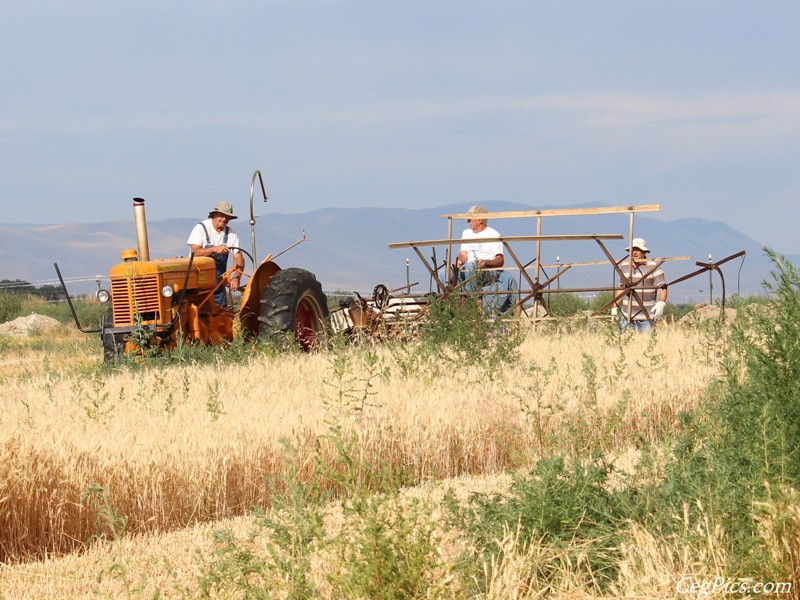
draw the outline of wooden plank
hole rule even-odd
[[[388,244],[388,247],[393,249],[413,247],[435,246],[444,245],[452,246],[470,242],[508,242],[555,241],[596,240],[620,240],[624,239],[622,234],[556,234],[552,235],[510,236],[487,238],[471,239],[467,240],[457,239],[428,240],[424,241],[414,241],[394,243]]]
[[[554,268],[568,266],[583,266],[606,265],[610,265],[606,259],[602,261],[574,262],[569,262],[555,263],[542,265],[542,268]],[[691,260],[692,256],[676,256],[674,257],[650,258],[646,260],[661,261],[680,261]],[[535,268],[535,266],[531,266],[527,268]]]
[[[594,215],[601,214],[619,214],[641,212],[655,212],[660,211],[660,204],[638,205],[626,206],[549,209],[521,211],[504,211],[480,213],[458,213],[439,215],[442,217],[452,219],[465,219],[469,218],[490,219],[521,218],[560,216]]]

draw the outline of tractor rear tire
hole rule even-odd
[[[300,268],[288,268],[274,273],[262,295],[259,318],[259,336],[266,336],[291,334],[304,351],[311,351],[319,346],[319,335],[323,330],[329,315],[326,296],[313,273]]]

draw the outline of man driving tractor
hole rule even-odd
[[[209,256],[214,259],[216,266],[216,283],[218,284],[227,270],[228,255],[232,253],[235,270],[231,275],[229,281],[230,290],[234,292],[239,289],[240,279],[244,269],[244,258],[240,248],[238,235],[229,227],[228,223],[237,218],[233,211],[232,203],[225,201],[219,201],[209,213],[207,219],[197,224],[193,229],[187,241],[193,255],[198,256]],[[227,302],[225,286],[220,286],[215,292],[214,297],[216,304],[220,306],[226,306]]]

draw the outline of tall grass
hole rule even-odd
[[[116,597],[528,598],[559,595],[673,597],[680,577],[796,577],[798,506],[794,493],[792,412],[768,434],[750,420],[785,398],[795,361],[793,292],[773,307],[787,316],[777,323],[770,306],[761,324],[658,327],[654,335],[621,334],[615,326],[515,330],[502,321],[472,329],[457,323],[438,323],[415,344],[331,348],[315,355],[242,352],[237,363],[180,353],[172,360],[93,371],[62,372],[56,377],[11,376],[2,381],[3,396],[14,399],[0,416],[0,547],[9,562],[80,550],[88,555],[84,563],[71,554],[58,561],[22,564],[0,574],[8,590],[33,589],[37,574],[58,573],[63,597],[89,596],[96,588]],[[458,489],[469,476],[499,477],[491,489],[477,493],[477,479]],[[230,521],[258,506],[257,517]],[[742,439],[759,450],[739,452]],[[780,287],[797,285],[792,273]],[[442,306],[444,316],[460,309]],[[498,475],[513,472],[507,484]]]
[[[724,380],[709,387],[705,402],[678,415],[681,424],[667,455],[656,461],[648,452],[632,471],[614,481],[614,468],[604,459],[580,460],[580,453],[572,452],[569,465],[562,457],[539,461],[531,474],[516,477],[509,493],[473,496],[465,507],[454,503],[452,510],[459,528],[469,532],[473,542],[467,569],[479,592],[490,589],[494,580],[475,571],[474,562],[504,563],[508,533],[516,528],[515,551],[525,554],[542,545],[561,554],[572,566],[569,573],[583,582],[581,587],[600,594],[619,589],[631,534],[664,539],[673,549],[661,555],[699,579],[714,580],[779,582],[797,594],[800,550],[800,507],[796,490],[800,480],[797,458],[800,453],[800,394],[800,276],[792,264],[772,254],[776,266],[773,307],[744,313],[733,327],[724,358]],[[558,562],[526,572],[525,577],[536,582],[533,589],[562,584],[563,572]],[[696,554],[688,563],[674,548],[692,548]],[[650,366],[663,366],[662,358],[650,357]],[[644,441],[647,450],[656,445]]]
[[[419,373],[431,367],[434,357],[413,372],[395,362],[393,347],[354,348],[312,355],[258,355],[235,364],[224,362],[136,368],[10,378],[2,382],[2,396],[9,399],[0,419],[1,497],[6,498],[0,510],[0,550],[3,559],[73,551],[95,534],[93,512],[79,501],[84,490],[95,484],[105,487],[108,501],[120,515],[127,516],[129,533],[170,530],[201,522],[244,513],[253,505],[266,505],[269,497],[264,478],[285,475],[283,438],[296,446],[303,478],[315,478],[312,457],[319,447],[329,463],[337,450],[323,435],[328,429],[331,399],[342,393],[359,393],[357,379],[372,371],[368,401],[361,411],[344,410],[340,422],[344,437],[357,448],[358,477],[366,481],[385,464],[401,474],[405,484],[473,473],[490,473],[523,465],[542,452],[598,445],[622,449],[633,439],[658,437],[677,426],[676,415],[690,407],[716,372],[713,366],[697,363],[679,379],[665,376],[654,397],[635,394],[652,379],[636,365],[648,345],[645,337],[626,340],[629,378],[615,380],[619,357],[600,334],[587,333],[577,336],[530,336],[518,349],[520,359],[495,370],[494,379],[480,377],[481,367],[470,365],[432,381]],[[531,366],[545,356],[559,356],[556,375],[540,392],[553,407],[545,425],[533,430],[522,406]],[[683,367],[682,357],[701,339],[676,332],[664,332],[664,370]],[[589,423],[608,412],[618,416],[596,444]],[[586,383],[582,370],[587,348],[593,348],[598,373]],[[337,362],[347,359],[354,383],[337,382]],[[566,422],[577,432],[575,438],[557,435]],[[587,394],[598,398],[587,416],[585,405]]]

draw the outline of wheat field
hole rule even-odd
[[[656,440],[677,426],[678,415],[702,402],[710,383],[721,376],[717,357],[722,341],[696,330],[661,326],[655,335],[614,336],[607,330],[527,331],[517,357],[490,374],[479,365],[449,365],[447,356],[409,371],[400,367],[404,355],[383,345],[279,356],[257,354],[236,364],[221,360],[216,364],[179,363],[153,368],[106,370],[96,366],[98,349],[73,333],[63,332],[56,341],[4,350],[0,425],[0,598],[150,597],[156,587],[164,597],[191,597],[196,574],[195,553],[212,548],[212,532],[222,526],[245,532],[251,506],[265,505],[287,471],[287,444],[296,450],[291,460],[301,478],[315,479],[315,455],[336,463],[336,447],[330,440],[331,423],[336,423],[358,451],[359,477],[368,486],[375,471],[402,470],[407,495],[436,496],[448,485],[462,493],[508,486],[508,471],[523,470],[539,457],[558,450],[581,454],[588,447],[599,447],[622,468],[635,461],[641,440]],[[664,550],[638,532],[641,544],[630,560],[637,565],[649,551],[651,577],[668,579],[687,566],[665,559]],[[492,565],[492,598],[504,598],[516,565]],[[97,522],[98,504],[106,508],[103,522]],[[513,531],[503,543],[514,544]]]

